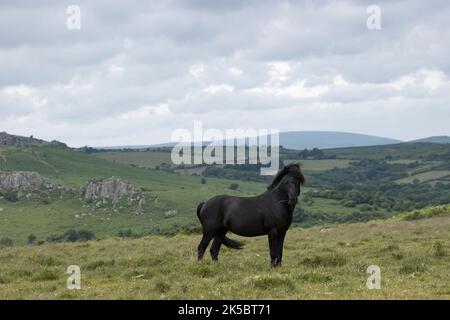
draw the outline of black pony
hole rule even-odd
[[[300,185],[306,181],[298,164],[289,164],[279,171],[265,192],[255,197],[242,197],[222,195],[214,197],[198,205],[197,214],[203,228],[203,236],[198,248],[198,260],[202,259],[210,241],[214,238],[210,251],[213,260],[217,260],[221,245],[236,249],[241,249],[242,243],[227,238],[225,234],[229,231],[241,236],[252,237],[268,234],[272,267],[281,265],[284,237],[292,221],[292,216],[300,191]]]

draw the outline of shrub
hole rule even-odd
[[[201,184],[206,184],[207,182],[208,181],[204,178],[201,178],[201,182],[200,180]]]
[[[20,199],[18,199],[18,195],[16,191],[12,190],[7,190],[2,193],[2,194],[5,199],[10,202],[16,202]]]
[[[34,234],[30,234],[27,239],[28,244],[34,244],[37,238]]]
[[[13,240],[7,237],[2,237],[0,240],[0,247],[9,247],[13,246]]]
[[[447,253],[442,243],[438,241],[434,243],[433,248],[433,255],[438,258],[441,258],[447,255]]]
[[[229,189],[233,190],[237,190],[239,188],[239,184],[235,183],[231,183],[233,184],[230,184]]]
[[[130,229],[126,230],[119,230],[117,234],[118,237],[124,238],[128,238],[137,237],[137,235],[133,233],[134,232]]]
[[[77,230],[70,229],[63,234],[61,235],[51,235],[47,237],[46,241],[49,242],[69,242],[86,241],[90,240],[95,239],[95,235],[91,232],[86,230],[75,231]]]
[[[403,215],[403,219],[406,220],[414,220],[428,218],[436,216],[441,216],[450,215],[450,205],[440,205],[442,206],[437,206],[425,208],[419,210],[415,210],[412,212]]]

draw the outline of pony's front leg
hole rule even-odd
[[[277,267],[281,265],[282,251],[284,235],[286,233],[282,233],[278,232],[279,231],[275,229],[270,231],[268,235],[270,251],[271,262],[271,266],[273,267]]]
[[[286,233],[286,231],[282,232],[280,232],[279,239],[280,237],[279,250],[279,258],[278,265],[281,265],[282,261],[283,254],[284,242],[285,237]]]

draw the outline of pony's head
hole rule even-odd
[[[275,188],[283,179],[284,177],[289,176],[297,180],[298,180],[299,184],[303,184],[306,182],[306,178],[303,174],[299,163],[292,163],[285,166],[280,170],[278,172],[274,178],[272,182],[267,188],[267,190],[271,190]]]
[[[300,193],[300,185],[305,183],[306,179],[301,170],[300,164],[296,163],[292,163],[287,165],[279,171],[275,177],[272,182],[268,187],[268,190],[272,190],[275,189],[280,190],[287,195],[287,200],[292,209],[297,202],[297,199]]]

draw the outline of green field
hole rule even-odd
[[[418,160],[426,158],[432,154],[439,155],[444,155],[448,156],[450,145],[448,144],[426,143],[402,143],[398,144],[394,144],[378,146],[359,147],[355,147],[332,149],[324,149],[325,156],[336,155],[338,159],[385,159],[386,157],[390,160],[406,159],[411,160]]]
[[[16,244],[24,243],[31,232],[43,240],[51,234],[59,234],[71,228],[83,228],[94,232],[99,237],[115,235],[118,231],[130,228],[137,233],[157,233],[177,230],[178,227],[198,226],[195,210],[199,202],[218,194],[229,193],[227,194],[252,195],[262,192],[266,186],[260,183],[239,181],[239,190],[229,190],[229,186],[234,180],[208,178],[206,184],[201,184],[201,177],[179,175],[180,174],[134,167],[101,159],[91,155],[66,149],[46,147],[36,147],[24,149],[0,148],[6,161],[0,162],[0,171],[36,171],[49,178],[52,182],[72,187],[75,195],[77,195],[79,188],[91,179],[115,176],[125,179],[143,189],[143,193],[148,203],[145,214],[137,216],[134,211],[125,208],[114,213],[110,208],[96,209],[92,207],[86,207],[86,203],[78,199],[78,195],[69,199],[59,199],[59,195],[54,195],[50,204],[28,200],[12,202],[0,198],[0,236],[10,237]],[[165,217],[164,212],[175,209],[178,213],[173,217]],[[86,213],[88,218],[81,220],[76,219],[75,214]]]
[[[55,183],[70,187],[72,191],[48,190],[35,191],[35,196],[14,201],[0,194],[0,299],[86,299],[90,298],[123,299],[230,298],[349,299],[410,299],[423,298],[450,299],[450,287],[448,276],[450,237],[450,219],[447,206],[413,210],[396,218],[401,212],[432,205],[448,203],[447,186],[435,184],[448,176],[449,164],[445,148],[429,145],[428,154],[422,146],[413,145],[397,147],[397,153],[390,153],[380,147],[357,149],[352,157],[347,150],[334,149],[336,159],[301,160],[308,182],[303,188],[299,203],[293,215],[294,225],[287,235],[283,267],[274,270],[269,268],[267,239],[263,237],[242,239],[246,244],[245,250],[235,251],[223,248],[219,263],[196,262],[196,247],[200,238],[195,208],[199,202],[218,194],[255,195],[265,191],[269,180],[261,178],[254,168],[241,170],[216,166],[219,170],[217,177],[200,176],[206,167],[156,170],[171,154],[157,151],[87,153],[67,148],[40,146],[25,148],[0,147],[0,171],[36,171]],[[127,180],[141,188],[146,201],[143,212],[137,212],[133,206],[98,206],[80,199],[80,188],[92,179],[114,176]],[[88,242],[58,243],[50,242],[70,229],[92,231],[96,239]],[[66,267],[73,264],[81,266],[82,289],[74,292],[65,288]],[[380,266],[382,273],[382,287],[379,291],[366,289],[367,267],[374,264]],[[281,156],[290,156],[285,161],[295,161],[295,151],[285,151]],[[118,234],[130,230],[126,238],[117,238]],[[408,183],[418,177],[427,183]],[[26,245],[31,234],[35,236],[33,244]],[[413,151],[419,151],[413,158],[404,157]],[[237,190],[230,190],[230,184],[238,184]],[[231,179],[223,178],[231,172]]]
[[[46,244],[39,246],[21,246],[0,249],[0,299],[450,299],[450,285],[448,269],[450,262],[450,216],[444,216],[426,219],[407,221],[401,219],[303,229],[293,228],[287,234],[282,268],[270,269],[269,263],[267,239],[263,237],[240,239],[245,242],[244,250],[222,249],[218,264],[211,262],[208,255],[200,264],[196,260],[196,247],[201,236],[179,234],[172,237],[150,236],[139,239],[126,239],[112,238],[104,240],[69,244]],[[69,265],[78,265],[81,269],[81,290],[70,290],[66,288],[66,270]],[[368,276],[366,272],[368,265],[378,265],[381,270],[381,289],[370,290],[365,286]]]
[[[441,178],[445,178],[450,176],[450,170],[443,170],[441,171],[429,171],[409,176],[409,177],[397,180],[396,182],[399,183],[413,183],[414,181],[423,182],[435,181],[435,180],[439,181]]]
[[[0,198],[0,237],[11,238],[15,244],[25,244],[29,235],[34,234],[38,241],[45,241],[49,236],[60,235],[69,229],[92,231],[98,239],[117,235],[119,231],[129,230],[138,235],[171,233],[187,229],[195,229],[199,227],[195,211],[199,202],[218,194],[232,194],[246,196],[253,196],[266,190],[268,180],[251,182],[240,180],[244,171],[235,170],[234,179],[225,179],[221,177],[201,177],[202,172],[208,167],[176,168],[171,172],[149,168],[170,160],[170,153],[158,151],[125,151],[103,152],[91,154],[65,148],[56,148],[48,146],[36,146],[27,148],[0,147],[0,171],[35,171],[49,178],[52,182],[70,187],[74,190],[69,194],[51,193],[48,200],[23,200],[12,202]],[[331,182],[345,182],[353,177],[356,168],[353,164],[356,160],[340,159],[301,160],[304,171],[309,180],[306,186],[302,188],[302,194],[294,221],[295,225],[308,226],[332,222],[336,223],[362,221],[389,217],[409,206],[414,205],[419,200],[409,200],[409,205],[402,204],[404,196],[399,204],[386,196],[380,195],[367,202],[358,202],[361,197],[366,197],[368,192],[346,192],[340,195],[328,187],[323,179],[332,173],[337,176]],[[112,177],[116,176],[129,181],[142,189],[147,203],[143,214],[137,214],[135,209],[126,207],[115,210],[108,206],[97,208],[79,199],[79,188],[92,179]],[[384,173],[387,179],[408,184],[418,177],[425,179],[428,183],[433,184],[442,179],[444,170],[437,170],[449,166],[447,161],[431,160],[397,159],[389,161],[394,165],[409,167],[402,169],[411,176],[399,179],[390,178],[388,172]],[[421,195],[426,199],[432,199],[443,192],[427,195],[422,189],[418,193],[413,190],[410,194],[414,196]],[[430,149],[427,156],[422,148],[424,144],[420,144],[421,154],[428,157],[436,152],[436,147],[428,143]],[[369,152],[367,148],[353,148],[357,154]],[[230,190],[229,186],[235,182],[239,185],[238,190]],[[167,217],[165,213],[176,209],[176,215]],[[282,156],[296,154],[292,151],[283,150]],[[330,190],[331,194],[323,194],[309,193],[318,191],[322,192]],[[334,149],[343,154],[347,154],[347,149]],[[403,155],[408,152],[403,146],[399,148]],[[406,145],[416,151],[417,145]],[[345,175],[341,175],[345,170],[350,171]],[[440,204],[443,200],[431,204]],[[254,173],[259,180],[259,173]],[[390,202],[390,207],[383,205]],[[376,193],[376,189],[369,194]],[[83,215],[82,219],[76,217]]]
[[[302,167],[305,172],[314,172],[330,170],[336,168],[344,168],[348,167],[350,160],[342,159],[325,159],[323,160],[300,160]],[[291,160],[291,161],[288,160],[284,162],[287,164],[295,161]]]
[[[132,164],[140,167],[149,168],[154,168],[162,163],[171,163],[171,152],[145,151],[117,151],[115,152],[104,152],[96,153],[95,156],[99,158],[115,162],[126,164]]]

